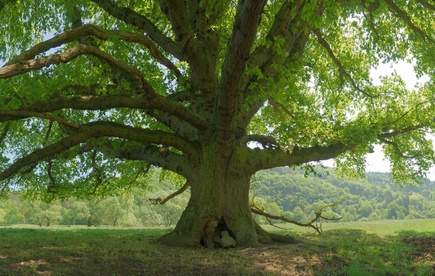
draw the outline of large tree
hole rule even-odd
[[[295,166],[336,157],[337,167],[362,172],[365,155],[377,144],[383,144],[395,177],[418,180],[434,163],[433,147],[427,135],[434,127],[434,3],[428,0],[360,0],[338,1],[306,0],[185,0],[181,1],[81,0],[0,1],[0,59],[4,63],[0,69],[1,179],[3,190],[22,189],[38,194],[45,193],[57,196],[92,194],[102,195],[134,185],[134,179],[152,165],[180,174],[191,188],[191,198],[174,231],[162,239],[171,244],[197,245],[218,221],[231,233],[239,245],[253,245],[277,238],[262,230],[252,218],[249,199],[250,179],[257,171],[280,166]],[[383,78],[380,84],[370,79],[370,70],[381,64],[406,60],[415,65],[415,71],[427,81],[409,90],[397,74]]]

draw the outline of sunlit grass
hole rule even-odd
[[[352,229],[363,230],[369,233],[375,234],[381,236],[395,235],[402,231],[429,232],[435,232],[435,219],[412,219],[408,220],[382,220],[376,221],[354,222],[323,223],[322,228],[324,231],[340,229]],[[287,224],[278,223],[277,226],[291,230],[300,233],[314,233],[314,229]],[[276,229],[275,227],[268,225],[264,227],[269,230]]]
[[[209,250],[202,248],[180,248],[163,246],[157,242],[158,237],[170,230],[166,228],[149,228],[73,227],[64,226],[42,227],[27,225],[0,228],[0,275],[254,275],[279,275],[283,272],[292,275],[434,275],[435,257],[432,249],[435,248],[435,220],[409,220],[407,221],[386,221],[324,224],[325,232],[321,235],[309,233],[307,229],[299,228],[291,231],[273,230],[280,233],[294,235],[301,242],[294,244],[276,244],[263,246],[256,248],[240,248],[225,250]]]

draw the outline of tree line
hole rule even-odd
[[[388,173],[368,173],[366,178],[356,179],[339,178],[332,170],[319,169],[317,175],[304,176],[304,171],[282,168],[258,172],[252,182],[251,203],[268,212],[303,222],[313,217],[316,210],[326,205],[334,206],[328,209],[329,216],[342,217],[342,221],[356,221],[388,219],[435,218],[435,183],[426,180],[420,185],[412,186],[394,183]],[[157,204],[152,199],[163,197],[176,189],[177,184],[175,179],[163,180],[157,176],[161,173],[157,169],[152,177],[145,179],[148,183],[130,191],[107,197],[88,199],[72,198],[47,202],[40,200],[29,200],[24,193],[16,192],[11,193],[0,201],[0,225],[31,224],[43,226],[58,225],[72,225],[138,227],[173,226],[179,218],[187,203],[189,196],[188,191],[170,200],[163,205]],[[260,223],[268,223],[263,217],[256,217]]]

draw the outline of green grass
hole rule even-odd
[[[295,244],[275,244],[253,248],[241,248],[225,250],[211,250],[167,247],[157,243],[156,239],[168,231],[168,229],[151,228],[147,229],[124,229],[73,227],[58,227],[42,228],[31,226],[20,226],[0,228],[0,275],[278,275],[286,273],[293,275],[435,275],[435,220],[413,220],[411,221],[390,221],[355,223],[344,223],[325,225],[324,229],[329,229],[320,236],[305,232],[274,230],[297,236],[300,242]],[[415,230],[405,232],[400,230]]]
[[[395,235],[403,231],[428,232],[435,232],[435,219],[411,219],[407,220],[380,220],[376,221],[356,222],[323,223],[322,227],[324,231],[340,229],[354,229],[366,231],[368,233],[375,234],[381,236]],[[277,224],[278,226],[289,229],[289,230],[301,233],[313,232],[312,228],[305,228],[287,224]],[[267,225],[267,229],[273,229],[273,227]]]

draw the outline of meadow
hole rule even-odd
[[[0,275],[396,275],[435,275],[435,220],[415,220],[356,222],[323,224],[324,231],[320,236],[302,228],[293,228],[284,230],[268,226],[268,230],[295,236],[299,242],[292,244],[271,244],[253,248],[244,248],[209,250],[202,248],[180,248],[163,246],[157,242],[158,237],[166,233],[170,228],[151,228],[69,227],[65,226],[39,227],[24,225],[0,228]]]

